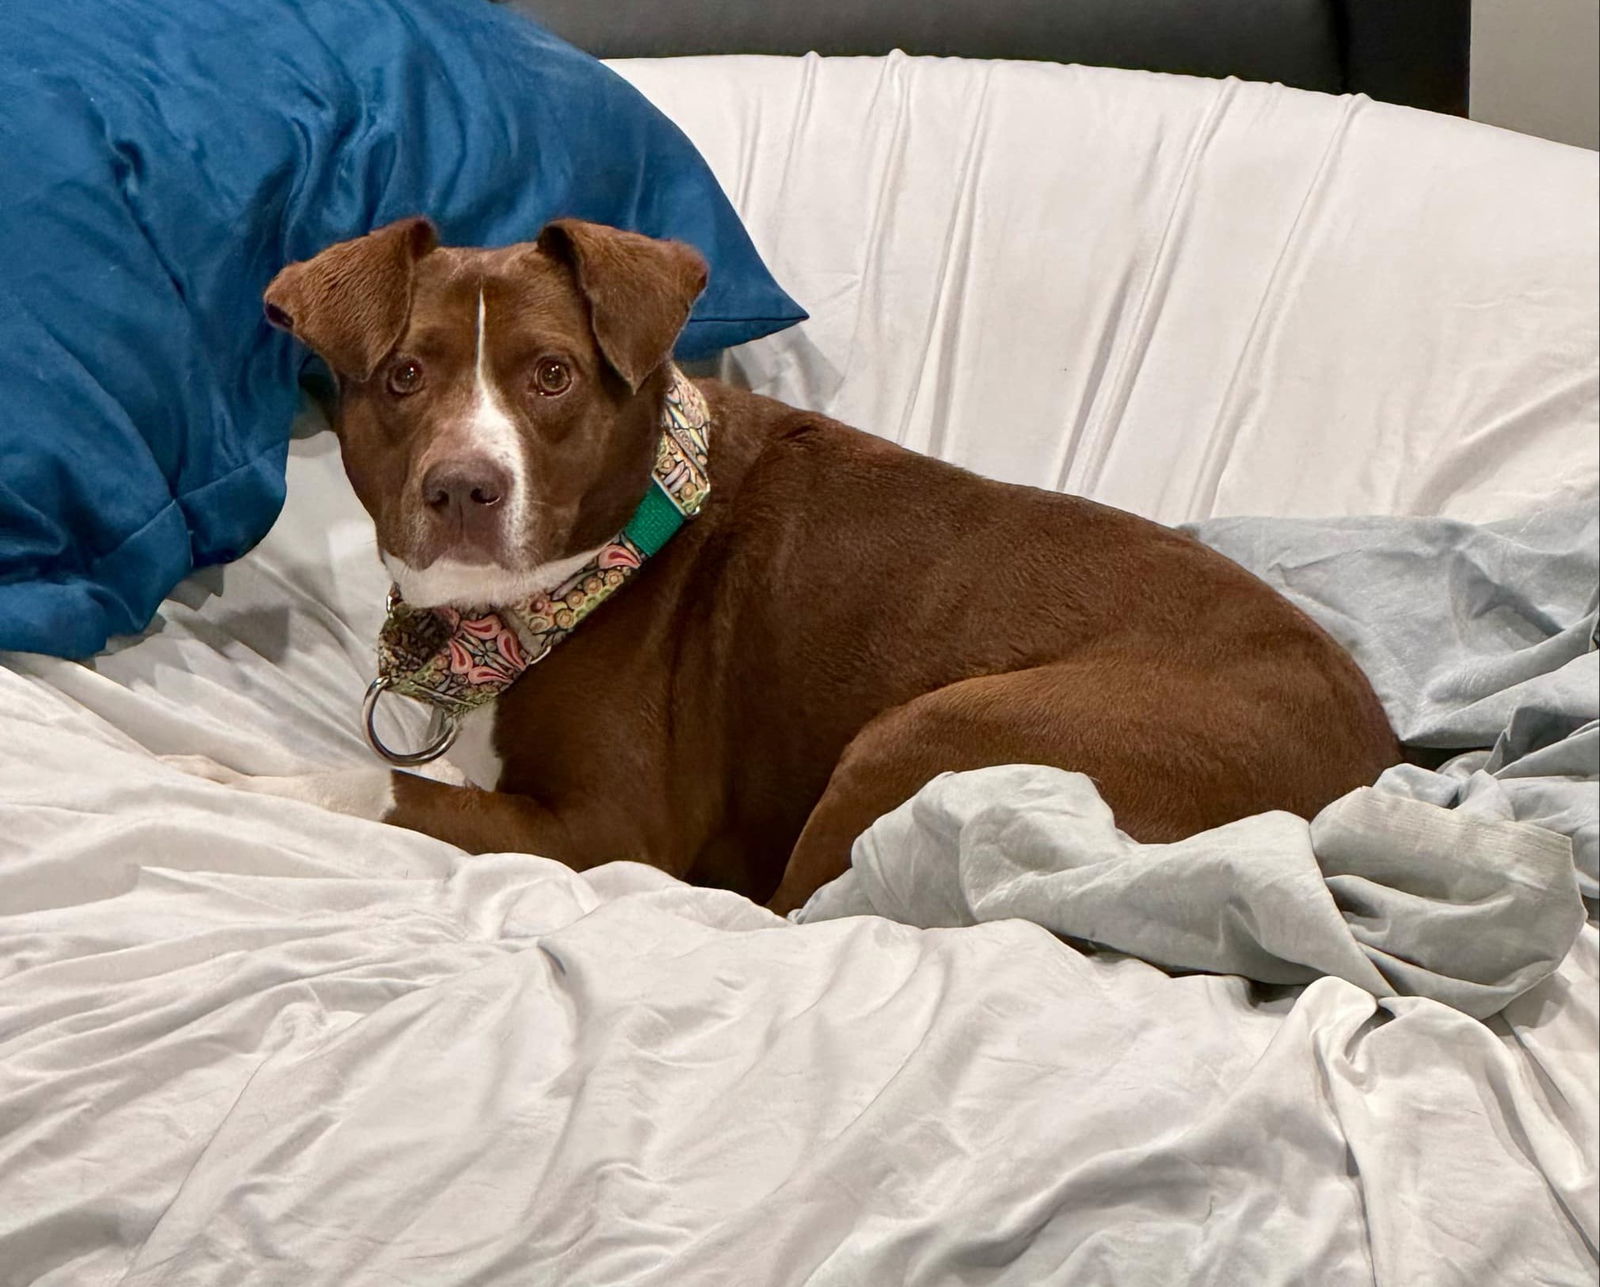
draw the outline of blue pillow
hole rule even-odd
[[[548,220],[565,214],[694,243],[711,263],[710,283],[685,330],[678,355],[688,359],[786,327],[805,315],[772,280],[708,168],[684,135],[621,78],[515,13],[472,0],[53,0],[10,8],[0,46],[0,551],[0,647],[82,657],[100,649],[110,634],[142,629],[167,591],[195,567],[236,558],[264,535],[282,505],[287,442],[305,350],[264,322],[260,293],[282,265],[407,214],[430,214],[447,244],[502,244],[532,238]]]

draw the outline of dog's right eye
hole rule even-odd
[[[422,367],[415,359],[403,358],[396,362],[390,369],[387,381],[388,390],[397,397],[404,397],[419,391],[424,385],[424,376]]]

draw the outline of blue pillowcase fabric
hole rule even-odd
[[[714,177],[684,135],[620,77],[515,13],[472,0],[53,0],[9,8],[0,45],[0,388],[0,647],[82,657],[102,648],[109,635],[143,629],[164,595],[195,567],[235,559],[264,535],[282,505],[287,444],[307,352],[264,321],[260,294],[281,266],[407,214],[431,215],[446,244],[495,245],[531,239],[550,218],[574,216],[694,243],[711,263],[710,281],[680,341],[679,357],[692,358],[786,327],[805,315],[771,278]]]

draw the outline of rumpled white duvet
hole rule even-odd
[[[1596,1261],[1597,938],[1590,924],[1560,971],[1484,1023],[1431,1000],[1383,1000],[1334,977],[1291,989],[1208,975],[1174,978],[1135,960],[1085,954],[1022,920],[924,931],[868,916],[794,927],[729,893],[690,888],[634,863],[578,875],[536,856],[467,857],[422,836],[191,778],[157,757],[197,751],[258,773],[364,759],[353,720],[384,584],[325,433],[294,444],[290,508],[268,541],[242,562],[186,584],[145,639],[86,666],[14,655],[0,681],[0,1282],[21,1284],[362,1283],[747,1284],[1588,1283]]]
[[[354,723],[385,585],[326,434],[306,434],[292,448],[289,507],[271,537],[245,560],[182,585],[146,636],[85,665],[11,655],[0,679],[0,1284],[549,1284],[571,1287],[727,1284],[1390,1284],[1592,1284],[1596,1270],[1600,944],[1590,923],[1558,972],[1484,1022],[1429,999],[1375,997],[1335,977],[1292,988],[1213,976],[1173,977],[1133,959],[1085,953],[1021,920],[924,931],[868,916],[792,926],[728,893],[694,889],[625,861],[580,876],[537,856],[466,857],[425,837],[190,778],[159,757],[199,753],[253,773],[368,762]],[[1173,384],[1135,381],[1142,345],[1160,330],[1151,291],[1183,294],[1170,253],[1089,310],[1119,320],[1064,358],[1071,379],[1094,385],[1087,461],[1130,481],[1140,435],[1116,436],[1117,418]],[[1592,487],[1589,464],[1556,471],[1546,451],[1592,414],[1592,389],[1554,362],[1555,402],[1535,395],[1537,359],[1508,346],[1502,361],[1519,407],[1545,416],[1525,466],[1477,485],[1463,463],[1434,476],[1469,511],[1545,483],[1568,498]],[[984,368],[945,356],[922,384],[963,425]],[[1376,482],[1362,503],[1357,466],[1338,474],[1340,507],[1391,511],[1430,501]],[[1246,372],[1231,384],[1232,427],[1259,436],[1266,387]],[[774,369],[819,390],[833,367],[805,364],[804,332]],[[1214,449],[1210,475],[1172,473],[1226,500],[1234,474]],[[1558,290],[1535,313],[1555,325],[1577,308]],[[1312,484],[1279,456],[1277,467],[1303,509]],[[1148,156],[1152,182],[1194,149]],[[1225,341],[1195,313],[1172,324]],[[825,322],[843,307],[806,297]],[[1210,501],[1163,517],[1204,517]],[[1386,459],[1409,451],[1379,433]]]

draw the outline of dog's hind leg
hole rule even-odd
[[[902,804],[939,773],[1012,763],[1041,764],[1082,772],[1093,780],[1123,831],[1144,843],[1170,842],[1257,812],[1281,808],[1307,816],[1339,795],[1371,780],[1387,763],[1383,737],[1367,737],[1360,717],[1344,711],[1340,692],[1330,687],[1304,701],[1247,672],[1189,664],[1170,656],[1133,655],[1108,648],[1089,655],[1028,670],[962,680],[879,714],[850,741],[798,838],[769,909],[785,915],[848,868],[854,840],[879,817]],[[1374,743],[1369,755],[1358,750],[1363,739]]]

